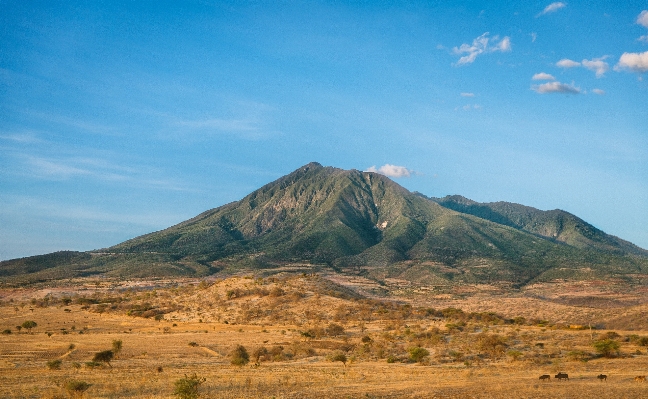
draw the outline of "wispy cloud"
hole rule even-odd
[[[242,132],[252,132],[258,130],[257,124],[251,120],[227,119],[219,119],[215,118],[213,119],[191,120],[183,120],[178,122],[178,125],[202,129],[210,129],[223,131]]]
[[[602,77],[609,69],[609,64],[603,61],[608,57],[603,55],[603,57],[590,60],[585,59],[581,61],[582,66],[586,68],[595,72],[597,78]]]
[[[572,68],[581,66],[581,63],[568,59],[562,59],[556,63],[556,66],[563,68]]]
[[[464,110],[464,111],[477,110],[482,109],[482,105],[478,104],[467,104],[461,107],[457,107],[454,109],[455,111]]]
[[[467,44],[465,43],[458,47],[453,47],[453,52],[458,55],[462,55],[455,65],[459,66],[473,63],[479,55],[496,52],[511,52],[511,39],[507,36],[500,40],[498,35],[489,38],[489,32],[486,32],[473,40],[471,44]]]
[[[648,51],[641,53],[623,53],[614,69],[617,71],[623,70],[627,70],[639,73],[643,73],[648,71]]]
[[[533,75],[532,80],[555,80],[555,77],[550,74],[542,72],[541,73],[537,73]]]
[[[648,10],[643,10],[638,16],[636,22],[636,23],[645,27],[648,28]]]
[[[460,93],[460,96],[463,97],[473,97],[475,96],[474,93],[470,92],[464,92]]]
[[[28,155],[22,157],[28,177],[54,181],[63,181],[78,178],[89,178],[96,182],[108,182],[175,191],[190,191],[184,183],[169,179],[152,177],[150,171],[140,168],[127,167],[98,158],[71,157],[65,158],[51,158]]]
[[[79,222],[81,221],[92,222],[103,222],[112,224],[129,225],[137,225],[158,227],[168,226],[186,218],[186,215],[165,213],[166,214],[143,213],[131,214],[124,212],[109,212],[82,206],[58,203],[41,198],[24,196],[9,196],[2,199],[11,204],[11,207],[0,208],[0,215],[12,215],[22,218],[33,218],[35,214],[37,217],[50,219],[55,218]]]
[[[559,82],[550,82],[539,85],[535,85],[530,88],[540,94],[556,93],[561,94],[580,94],[581,90],[572,84],[571,85]]]
[[[566,5],[566,4],[562,2],[553,2],[544,8],[544,10],[537,15],[537,17],[548,14],[553,13],[567,6]]]
[[[646,43],[648,43],[648,35],[644,35],[640,36],[637,40],[638,41]]]
[[[595,94],[600,95],[604,95],[605,93],[605,91],[601,89],[596,88],[591,91]]]
[[[35,135],[30,133],[10,133],[6,134],[0,134],[0,140],[10,141],[11,142],[21,144],[38,144],[45,143],[45,141],[39,138]]]
[[[365,172],[370,172],[382,174],[389,177],[396,178],[406,177],[410,177],[417,173],[403,166],[399,166],[388,164],[386,164],[378,168],[376,166],[372,166],[366,169]]]

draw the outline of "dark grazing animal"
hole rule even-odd
[[[542,375],[538,378],[541,380],[551,381],[550,380],[550,375],[548,375],[544,374],[546,375]]]
[[[568,374],[560,372],[553,377],[557,379],[560,381],[562,381],[564,379],[569,380]]]
[[[597,377],[601,382],[603,381],[607,381],[607,375],[601,374],[600,373]]]
[[[640,376],[638,376],[634,378],[634,381],[644,383],[646,380],[646,376],[644,375]]]

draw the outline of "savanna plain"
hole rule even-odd
[[[366,281],[316,273],[280,273],[272,276],[244,275],[205,279],[139,280],[76,279],[21,288],[0,288],[0,397],[5,398],[387,398],[648,398],[648,384],[640,377],[648,374],[648,309],[639,290],[632,294],[612,290],[604,283],[565,287],[559,285],[533,286],[513,294],[478,286],[440,291],[408,286],[394,280],[391,287],[373,287]],[[554,378],[559,373],[566,373],[569,379]]]

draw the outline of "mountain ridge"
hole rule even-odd
[[[343,273],[360,274],[378,280],[390,277],[404,277],[415,282],[433,281],[450,284],[506,282],[516,286],[555,279],[577,279],[616,278],[628,280],[648,272],[648,252],[628,242],[606,234],[577,217],[564,211],[544,211],[518,204],[503,202],[482,204],[457,195],[433,199],[409,191],[390,179],[377,173],[338,169],[313,162],[257,189],[240,200],[214,208],[166,229],[136,237],[111,247],[87,252],[61,252],[0,263],[0,278],[9,281],[43,281],[50,279],[97,275],[120,277],[205,276],[216,272],[231,273],[240,270],[272,270],[287,264],[306,264]]]

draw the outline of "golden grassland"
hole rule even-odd
[[[199,283],[161,284],[156,288],[142,288],[139,283],[80,283],[54,289],[0,291],[0,330],[12,330],[0,336],[0,398],[65,398],[74,396],[64,388],[70,379],[92,384],[83,396],[91,398],[173,398],[175,381],[194,374],[205,379],[198,392],[204,398],[502,398],[552,398],[557,397],[648,398],[648,383],[636,383],[633,377],[648,374],[647,331],[569,329],[570,316],[585,312],[588,317],[602,317],[609,308],[587,308],[533,298],[535,305],[564,310],[559,323],[549,318],[539,320],[536,308],[512,307],[506,303],[520,303],[520,298],[475,296],[472,303],[469,298],[419,301],[356,298],[351,292],[318,276],[277,278],[238,277]],[[109,364],[87,366],[97,352],[111,349],[114,341],[122,341],[122,349]],[[232,365],[231,353],[238,344],[246,347],[251,360],[243,366]],[[602,357],[592,343],[606,339],[619,343],[620,349]],[[30,332],[16,327],[28,319],[39,324]],[[569,374],[569,381],[558,382],[552,376],[561,371]],[[424,348],[429,355],[415,358],[413,348]],[[465,303],[464,312],[448,308],[448,304]],[[333,354],[343,354],[348,362],[332,361]],[[501,309],[498,314],[478,312],[474,309]],[[551,373],[551,382],[539,381],[538,376]],[[607,374],[607,382],[598,381],[597,374]],[[59,358],[60,369],[47,366]]]

